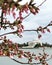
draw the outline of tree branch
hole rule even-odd
[[[11,58],[12,60],[18,63],[23,64],[31,64],[27,62],[28,63],[21,62],[15,59]],[[46,61],[50,61],[48,60],[52,59],[51,57],[45,60]],[[33,64],[40,64],[42,62],[37,62],[39,63],[30,63]]]
[[[11,57],[12,60],[18,63],[23,64],[31,64],[27,62],[28,63],[21,62],[12,58]],[[40,64],[40,62],[36,63],[30,63],[33,64]]]
[[[18,63],[20,63],[20,64],[30,64],[30,63],[27,62],[25,63],[25,62],[21,62],[13,58],[12,58],[9,57],[10,59]],[[45,60],[45,61],[49,61],[50,59],[52,59],[52,57],[51,57]],[[38,63],[31,63],[31,64],[40,64],[41,62],[38,62]],[[1,56],[1,57],[6,57],[6,56]],[[7,57],[8,57],[8,56]]]
[[[38,7],[42,6],[42,4],[47,0],[44,0],[41,4],[36,7]]]
[[[0,37],[5,35],[12,34],[16,33],[16,31],[12,31],[14,32],[10,32],[0,35]]]
[[[0,35],[0,37],[6,35],[10,34],[14,34],[18,32],[16,31],[11,32],[5,33]],[[24,30],[24,32],[29,31],[38,31],[33,29],[31,30]]]
[[[3,13],[2,11],[1,15],[0,19],[1,17],[1,23],[0,21],[2,27],[2,24],[5,24],[5,23],[3,23],[3,19],[6,19],[4,18],[3,17]],[[28,17],[31,13],[31,12],[23,18],[24,19]],[[38,7],[42,5],[46,0],[44,0],[41,4],[36,7]],[[12,25],[14,24],[8,23],[6,23],[7,24]],[[7,27],[9,27],[8,25]]]
[[[3,11],[1,14],[1,26],[2,28],[3,17]]]
[[[17,33],[17,29],[16,31],[5,33],[1,35],[0,36],[4,36],[5,35]],[[42,30],[38,28],[36,29],[28,30],[24,30],[24,32],[29,31],[36,31],[37,32]],[[42,28],[43,29],[47,29],[47,27],[52,26],[52,20],[49,24]]]
[[[31,13],[28,14],[28,15],[23,18],[24,19],[28,17]]]
[[[38,7],[42,6],[42,4],[47,0],[44,0],[42,3],[37,6]],[[28,15],[24,17],[24,19],[28,17],[31,13],[28,14]],[[35,4],[34,2],[33,6]]]

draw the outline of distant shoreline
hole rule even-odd
[[[18,48],[21,49],[33,49],[44,48],[42,47],[40,47],[36,48],[38,47],[34,48],[27,48],[23,47],[25,48]],[[52,48],[52,47],[44,47],[46,48]]]

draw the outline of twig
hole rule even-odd
[[[15,59],[11,58],[12,60],[18,63],[23,64],[31,64],[27,62],[28,63],[21,62]],[[40,62],[36,63],[30,63],[33,64],[40,64]]]
[[[48,60],[52,59],[51,56],[50,58],[46,59],[46,61],[50,61]]]
[[[43,28],[44,29],[45,29],[49,26],[52,26],[52,25],[51,21],[48,25]]]
[[[28,63],[21,62],[15,59],[11,58],[12,60],[18,63],[23,64],[31,64],[27,62]],[[50,61],[48,60],[52,59],[51,57],[45,60],[46,61]],[[37,62],[39,63],[30,63],[33,64],[40,64],[42,62]]]
[[[37,6],[38,7],[42,6],[42,4],[47,0],[44,0],[42,3]],[[28,14],[28,15],[24,17],[24,19],[28,17],[31,13]],[[35,4],[35,3],[34,2],[34,4]]]
[[[15,31],[6,33],[0,35],[0,37],[5,35],[12,34],[16,33],[18,31]],[[24,32],[29,31],[38,31],[36,30],[24,30]]]
[[[31,13],[28,14],[28,15],[23,18],[24,19],[28,17]]]
[[[44,0],[41,4],[36,7],[38,7],[42,6],[42,4],[47,0]]]
[[[12,31],[14,32],[10,32],[0,35],[0,37],[5,35],[12,34],[16,33],[16,31]]]
[[[26,31],[38,31],[34,29],[30,30],[23,30]]]
[[[26,62],[21,62],[13,58],[10,58],[9,56],[10,59],[18,63],[23,64],[31,64],[27,62],[25,63]],[[50,61],[48,60],[52,59],[51,57],[45,60],[46,61]],[[37,62],[39,63],[30,63],[33,64],[40,64],[42,62]],[[2,57],[9,57],[7,56],[0,56]]]
[[[1,26],[2,28],[3,17],[3,12],[1,12]]]

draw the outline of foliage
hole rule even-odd
[[[41,45],[40,43],[38,44],[36,44],[34,48],[38,48],[42,46]]]
[[[39,48],[40,47],[45,46],[43,47],[48,47],[52,48],[52,44],[47,43],[43,43],[42,42],[42,46],[41,45],[41,44],[36,44],[34,48]]]

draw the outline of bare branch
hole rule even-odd
[[[24,19],[28,17],[31,13],[28,14],[28,15],[23,18]]]
[[[14,32],[3,33],[5,34],[0,35],[0,37],[5,35],[12,34],[16,33],[16,31],[12,31]]]
[[[3,17],[3,11],[1,14],[1,26],[2,28]]]
[[[31,64],[27,62],[28,63],[21,62],[15,59],[11,58],[12,60],[18,63],[23,64]],[[52,59],[51,57],[45,60],[46,61],[50,61],[48,60]],[[37,62],[39,63],[30,63],[33,64],[40,64],[42,62]]]
[[[12,60],[18,63],[23,64],[31,64],[27,62],[28,63],[21,62],[12,58],[11,57]],[[30,63],[33,64],[40,64],[40,62],[36,63]]]
[[[41,4],[36,7],[38,7],[42,6],[42,4],[47,0],[44,0]]]

